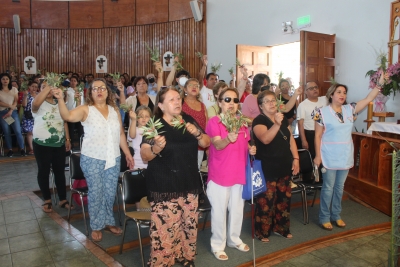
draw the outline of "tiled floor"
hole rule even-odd
[[[71,226],[56,213],[46,214],[41,209],[42,200],[31,192],[39,189],[36,180],[37,169],[35,161],[26,156],[26,158],[9,160],[0,157],[0,267],[6,267],[11,266],[16,267],[21,266],[25,267],[44,266],[68,266],[72,267],[87,266],[122,266],[89,240],[80,232]],[[348,241],[314,250],[281,262],[274,266],[284,267],[299,266],[337,266],[344,267],[349,266],[353,267],[360,266],[387,266],[388,252],[390,241],[390,232],[356,238]]]
[[[289,267],[298,266],[317,267],[321,266],[328,267],[328,266],[335,267],[368,267],[377,266],[381,267],[388,266],[388,252],[391,236],[389,232],[366,236],[319,249],[293,258],[273,266],[280,267]]]

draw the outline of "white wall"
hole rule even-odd
[[[387,43],[389,39],[389,26],[390,4],[393,0],[293,0],[207,0],[207,47],[209,62],[222,62],[223,66],[219,73],[222,79],[230,81],[228,69],[235,64],[236,44],[243,44],[263,46],[274,45],[299,41],[299,33],[290,35],[282,34],[281,22],[293,20],[295,26],[298,17],[311,15],[311,26],[303,30],[331,34],[336,34],[336,64],[339,68],[339,73],[336,77],[336,81],[349,85],[348,102],[358,101],[368,94],[368,79],[364,76],[368,70],[376,68],[376,55],[373,49],[387,51]],[[388,111],[394,111],[396,117],[400,119],[400,96],[396,95],[395,100],[391,97],[387,104]],[[366,117],[366,108],[359,116],[355,126],[359,129],[366,129],[366,125],[363,121]]]

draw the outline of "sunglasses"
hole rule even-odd
[[[338,112],[336,112],[336,115],[340,123],[344,123],[343,117],[342,113]]]
[[[239,103],[239,98],[224,97],[226,98],[222,99],[224,102],[229,103],[232,101],[233,98],[234,103],[237,104]]]

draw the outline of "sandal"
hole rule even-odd
[[[27,153],[30,155],[34,155],[34,151],[32,150],[31,150]]]
[[[341,227],[339,228],[344,228],[346,225],[344,221],[340,219],[335,221],[336,226]]]
[[[182,258],[180,259],[176,258],[176,262],[184,266],[185,267],[195,267],[194,262],[195,261],[186,260],[188,259]]]
[[[219,251],[217,252],[213,252],[214,256],[219,260],[224,261],[228,260],[228,258],[227,254],[223,251]],[[223,256],[222,258],[220,257]]]
[[[109,226],[107,225],[104,229],[105,232],[108,232],[116,236],[118,236],[122,235],[123,232],[122,229],[115,226]]]
[[[283,235],[277,232],[275,232],[273,233],[279,236],[283,237],[287,239],[292,239],[293,237],[294,236],[290,233],[289,233],[285,235]]]
[[[69,204],[68,200],[67,202],[66,200],[65,203],[64,201],[62,205],[60,202],[60,207],[63,208],[67,209],[70,207],[66,207],[66,205],[70,206],[71,211],[73,208],[74,210],[74,206]]]
[[[233,246],[227,245],[230,247],[238,249],[240,251],[244,252],[248,252],[250,250],[249,246],[244,243],[240,243],[242,244],[235,246],[237,245]]]
[[[269,241],[270,240],[266,237],[258,236],[255,237],[263,243],[268,243]]]
[[[100,242],[102,239],[102,232],[99,230],[93,230],[91,234],[92,241],[96,242]],[[97,238],[93,236],[95,235],[93,235],[94,233],[97,237]]]
[[[329,222],[325,223],[323,223],[321,224],[321,228],[325,230],[332,231],[333,229],[333,228],[332,224]]]
[[[44,202],[46,203],[42,204],[43,208],[43,211],[46,213],[51,213],[52,211],[52,202]]]

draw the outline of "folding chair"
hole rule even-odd
[[[205,215],[203,224],[202,231],[204,231],[208,216],[211,210],[211,205],[208,199],[206,192],[205,180],[207,179],[207,174],[202,172],[199,172],[201,181],[202,183],[202,192],[199,194],[198,199],[198,209],[199,211],[204,213]]]
[[[132,220],[136,222],[139,243],[142,262],[143,267],[145,266],[143,251],[142,241],[140,229],[140,225],[144,224],[148,225],[151,220],[151,211],[126,211],[126,204],[134,204],[142,199],[147,194],[146,183],[143,172],[138,170],[137,174],[132,174],[132,171],[128,170],[123,173],[122,178],[121,185],[121,189],[123,204],[123,210],[125,217],[123,230],[123,234],[120,246],[120,250],[119,253],[122,254],[122,250],[126,231],[127,220]]]
[[[122,182],[122,176],[125,171],[129,170],[129,167],[127,166],[127,162],[123,152],[120,148],[121,157],[120,166],[120,174],[118,180],[118,185],[121,186]],[[117,186],[116,201],[117,205],[118,213],[119,224],[122,226],[121,214],[120,210],[119,197],[120,191]],[[134,151],[132,147],[129,147],[129,149],[132,156],[134,153]]]
[[[85,180],[85,178],[80,166],[80,153],[72,153],[69,158],[69,166],[70,176],[69,180],[70,184],[70,192],[71,190],[69,201],[70,204],[68,210],[68,215],[67,219],[69,223],[70,217],[71,206],[72,200],[72,195],[75,194],[79,194],[81,202],[82,212],[84,220],[85,228],[87,237],[89,234],[86,219],[83,197],[88,196],[88,187],[82,187],[74,188],[73,185],[73,181],[76,180]]]

